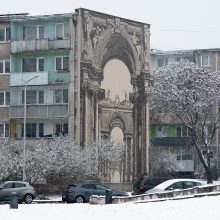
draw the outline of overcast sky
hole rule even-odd
[[[37,15],[63,13],[73,12],[77,8],[85,8],[141,22],[151,24],[151,48],[154,49],[170,50],[185,49],[193,49],[220,48],[220,0],[132,0],[63,0],[1,0],[0,14],[28,12],[31,15]]]

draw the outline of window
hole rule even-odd
[[[9,106],[10,104],[10,93],[8,92],[2,91],[4,92],[0,92],[0,106]]]
[[[27,57],[29,58],[23,58],[22,61],[22,72],[39,72],[44,71],[44,58],[31,58]]]
[[[162,126],[158,127],[157,128],[157,137],[167,137],[168,135],[168,127],[166,126],[162,127]]]
[[[201,58],[201,66],[211,66],[211,55],[202,55]]]
[[[10,41],[10,28],[8,27],[4,28],[0,28],[0,43],[6,42]]]
[[[44,91],[38,91],[38,104],[43,104],[44,102]]]
[[[26,133],[27,137],[36,137],[36,127],[37,127],[36,123],[30,123],[26,124]]]
[[[44,102],[44,91],[31,90],[27,90],[26,93],[26,104],[43,104]],[[24,91],[22,91],[22,104],[24,104]]]
[[[44,123],[27,123],[26,126],[26,137],[32,138],[37,137],[44,137]],[[23,137],[24,129],[24,124],[22,124],[22,132],[21,136]]]
[[[37,135],[36,130],[37,132],[37,124],[35,123],[27,123],[26,126],[26,137],[36,137]],[[23,138],[24,130],[24,124],[22,124],[22,136]]]
[[[22,183],[19,183],[15,182],[14,185],[15,183],[15,188],[27,187],[26,186],[26,185]]]
[[[62,90],[55,90],[55,103],[68,103],[68,90],[66,89]]]
[[[107,190],[110,189],[105,186],[98,184],[96,184],[97,191],[98,190]]]
[[[45,33],[44,29],[45,29],[43,25],[31,25],[29,26],[24,26],[23,31],[23,39],[26,40],[41,39],[45,38],[44,37],[44,31]]]
[[[174,183],[165,189],[165,190],[169,190],[182,189],[183,187],[183,182],[182,181]]]
[[[69,36],[69,27],[68,23],[57,23],[55,27],[55,38],[58,39],[68,38]]]
[[[44,123],[39,123],[39,137],[44,137]]]
[[[9,137],[9,124],[5,123],[0,123],[0,136],[3,137]]]
[[[68,124],[66,123],[57,123],[56,126],[56,136],[58,136],[68,134]]]
[[[178,126],[180,127],[176,127],[176,133],[177,137],[186,137],[190,136],[190,130],[184,126]]]
[[[10,73],[10,60],[9,59],[7,60],[0,60],[0,74]]]
[[[163,67],[167,65],[168,65],[168,58],[159,58],[158,61],[158,67]]]
[[[8,189],[13,188],[14,183],[13,185],[13,183],[8,183],[3,186],[4,189]]]
[[[96,189],[96,188],[95,184],[85,184],[81,186],[81,188],[88,189]]]
[[[176,150],[177,160],[192,160],[193,158],[192,154],[193,156],[192,148],[188,147],[180,147]]]
[[[63,56],[59,56],[61,57],[56,57],[55,60],[55,71],[60,72],[69,72],[69,57]]]

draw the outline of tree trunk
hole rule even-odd
[[[207,181],[207,184],[212,183],[213,183],[213,179],[211,169],[207,167],[207,169],[205,169]]]
[[[207,165],[202,154],[202,151],[201,150],[196,143],[195,141],[194,144],[194,145],[198,153],[198,154],[200,161],[202,164],[205,170],[207,182],[209,185],[209,183],[213,183],[213,178],[211,170],[211,167]],[[209,156],[208,154],[207,156]]]

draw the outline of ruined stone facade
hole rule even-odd
[[[148,153],[149,149],[149,115],[147,95],[148,93],[149,67],[150,58],[149,45],[150,30],[148,24],[133,21],[97,12],[84,9],[77,9],[76,29],[77,53],[78,61],[77,66],[80,73],[77,80],[80,87],[80,92],[78,95],[78,106],[81,106],[77,113],[78,127],[76,140],[82,145],[88,144],[104,136],[108,137],[112,129],[116,126],[120,127],[124,134],[124,138],[126,145],[126,160],[124,170],[123,181],[131,181],[144,173],[148,175],[149,169],[149,157]],[[103,70],[106,63],[112,59],[117,59],[122,61],[128,68],[131,75],[131,83],[133,87],[133,92],[129,94],[130,101],[125,99],[123,103],[117,101],[113,102],[105,97],[105,90],[101,88],[101,83],[103,79]]]

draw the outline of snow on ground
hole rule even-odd
[[[77,204],[68,204],[64,203],[56,204],[19,204],[18,209],[10,209],[8,204],[0,205],[0,220],[22,220],[26,219],[37,220],[69,220],[78,219],[87,220],[85,219],[94,220],[124,220],[122,219],[131,220],[142,219],[161,220],[188,220],[192,219],[207,220],[207,219],[216,220],[220,220],[220,212],[219,208],[220,200],[220,196],[209,196],[205,197],[179,200],[171,200],[160,202],[137,203],[139,204],[130,203],[103,205]]]

